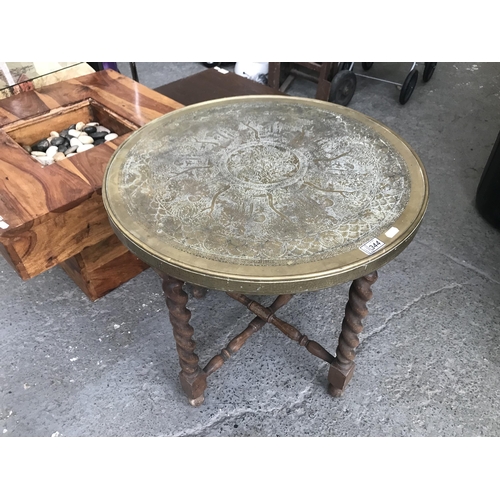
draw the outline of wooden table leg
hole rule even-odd
[[[371,289],[372,284],[377,280],[378,276],[376,271],[361,278],[354,280],[349,291],[349,298],[346,308],[341,332],[334,362],[331,363],[328,378],[329,383],[328,390],[329,394],[333,396],[341,396],[352,377],[355,368],[354,359],[356,354],[355,349],[359,344],[359,334],[363,331],[362,319],[366,317],[368,313],[366,304],[372,297],[373,293]]]
[[[328,101],[329,99],[331,84],[330,73],[332,72],[333,62],[322,62],[321,65],[318,81],[316,94],[315,98],[321,100]]]
[[[192,338],[194,331],[189,322],[192,314],[186,306],[188,299],[188,295],[183,289],[184,282],[162,273],[160,273],[163,280],[162,286],[165,296],[177,349],[181,371],[179,376],[182,388],[187,396],[191,405],[198,406],[202,404],[204,400],[204,391],[206,387],[206,375],[199,366],[199,357],[194,353],[196,345]]]

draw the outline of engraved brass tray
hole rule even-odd
[[[324,288],[363,276],[379,268],[400,253],[412,240],[425,212],[428,201],[428,180],[421,161],[404,140],[382,124],[352,109],[317,100],[284,96],[247,96],[215,100],[189,106],[160,117],[135,132],[116,150],[109,163],[103,180],[103,199],[111,224],[121,241],[147,264],[183,281],[213,289],[265,295],[300,292]]]

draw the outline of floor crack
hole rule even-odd
[[[282,409],[282,407],[274,407],[267,409],[258,409],[244,408],[246,409],[237,408],[226,413],[221,410],[215,415],[210,418],[207,423],[202,423],[195,427],[183,430],[171,435],[172,437],[176,437],[199,436],[203,432],[234,417],[239,417],[248,414],[272,414]]]
[[[464,261],[460,261],[460,260],[446,253],[436,249],[429,245],[420,241],[416,242],[416,243],[421,245],[435,252],[448,258],[457,264],[480,275],[496,284],[500,284],[500,282],[496,280],[490,276],[485,272],[470,264]]]
[[[389,315],[385,320],[383,324],[369,332],[364,335],[364,341],[373,335],[378,333],[386,328],[387,324],[396,317],[401,315],[411,308],[416,304],[422,300],[433,296],[445,290],[449,290],[461,287],[470,283],[466,282],[464,283],[453,283],[442,287],[437,290],[422,294],[416,298],[399,310],[391,313]]]
[[[183,430],[171,435],[173,437],[178,437],[197,436],[211,428],[228,420],[250,414],[256,415],[259,414],[274,414],[287,409],[292,410],[298,408],[303,405],[305,401],[312,393],[312,387],[320,371],[325,366],[322,362],[318,366],[313,376],[304,389],[299,392],[295,400],[290,403],[286,403],[280,406],[260,409],[244,408],[237,408],[224,414],[222,409],[215,415],[210,418],[206,423],[202,423],[193,428]]]

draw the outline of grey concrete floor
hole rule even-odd
[[[177,356],[158,277],[150,269],[93,304],[58,267],[24,283],[3,259],[0,263],[0,436],[500,436],[500,233],[485,222],[474,208],[475,190],[500,126],[500,63],[439,63],[431,81],[425,84],[420,79],[410,100],[404,107],[398,103],[398,91],[393,85],[360,78],[351,107],[383,122],[407,140],[421,158],[429,176],[431,193],[428,211],[417,236],[407,250],[380,270],[358,351],[356,372],[343,398],[332,399],[326,393],[328,367],[269,326],[251,339],[243,349],[210,378],[204,405],[192,409],[180,389]],[[299,295],[280,311],[280,316],[334,352],[348,289],[347,284],[335,288]],[[222,293],[211,291],[203,301],[190,300],[200,360],[205,363],[252,319],[251,313]],[[141,82],[153,88],[204,69],[200,63],[137,63]],[[402,82],[410,66],[402,63],[376,63],[369,74]],[[288,93],[313,98],[315,84],[297,80]],[[126,64],[119,64],[124,74],[130,74]]]

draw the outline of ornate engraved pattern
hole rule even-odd
[[[329,258],[357,247],[389,228],[406,207],[410,191],[409,172],[401,155],[369,126],[343,115],[294,102],[237,102],[193,111],[169,120],[141,138],[130,151],[123,167],[119,184],[129,212],[149,231],[162,235],[176,248],[208,259],[244,265],[282,265],[303,263]]]

